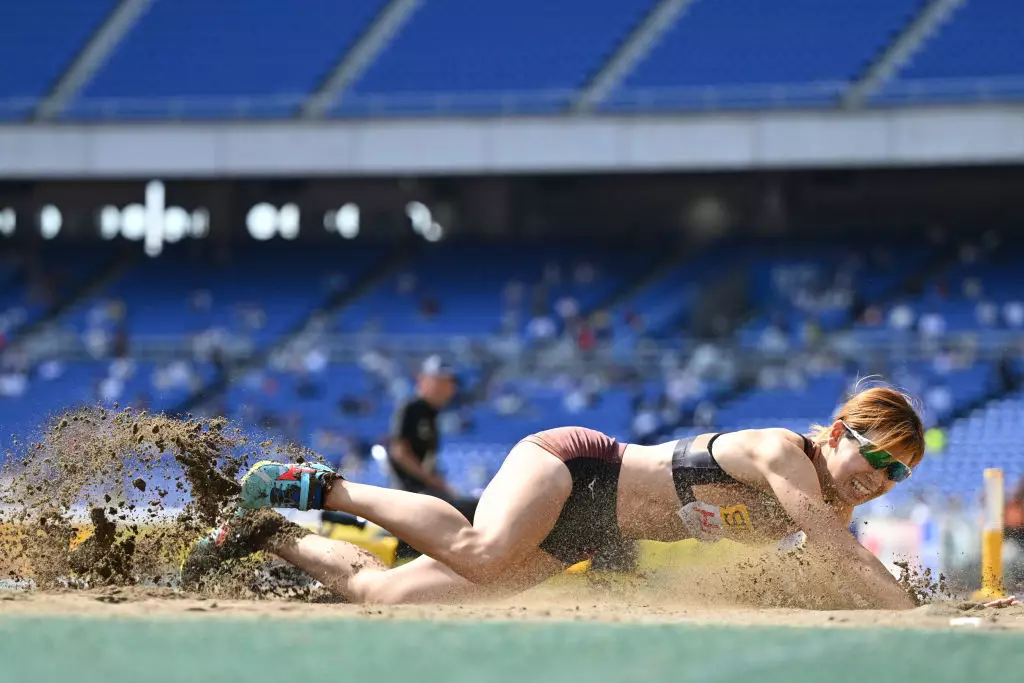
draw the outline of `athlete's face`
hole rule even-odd
[[[860,505],[876,498],[890,491],[896,483],[890,479],[886,469],[875,469],[860,451],[861,445],[847,431],[842,422],[836,421],[833,425],[829,435],[830,452],[827,459],[827,466],[835,481],[838,493],[844,502],[850,505]],[[910,459],[909,455],[896,452],[891,454],[894,459],[909,465]],[[865,438],[871,439],[871,433],[864,433]]]

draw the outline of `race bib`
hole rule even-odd
[[[692,502],[682,507],[677,513],[691,535],[695,538],[702,540],[715,540],[728,537],[733,533],[740,531],[750,531],[753,527],[748,509],[745,505],[739,505],[720,507],[699,502]]]

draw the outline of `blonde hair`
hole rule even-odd
[[[925,440],[923,424],[915,406],[916,402],[913,398],[888,385],[875,383],[867,388],[861,388],[865,383],[863,379],[858,384],[854,394],[846,401],[835,417],[836,420],[842,420],[851,428],[866,436],[880,449],[893,453],[910,453],[910,467],[916,466],[924,458]],[[829,441],[831,426],[812,425],[811,439],[821,447]]]

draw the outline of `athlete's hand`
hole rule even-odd
[[[985,607],[1001,608],[1018,605],[1019,604],[1014,595],[1003,598],[984,603]]]

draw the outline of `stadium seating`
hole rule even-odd
[[[501,246],[502,259],[494,258],[493,246],[471,245],[426,247],[410,265],[347,306],[339,315],[339,328],[346,332],[358,331],[368,323],[374,324],[376,330],[387,333],[481,336],[495,334],[501,330],[503,312],[512,311],[517,321],[516,330],[523,330],[530,319],[535,298],[535,287],[543,283],[545,270],[554,266],[558,279],[543,288],[544,311],[550,312],[559,298],[568,297],[575,299],[581,313],[588,313],[605,300],[623,290],[653,262],[654,255],[648,252],[621,253],[573,248],[545,247],[540,258],[535,247],[527,244]],[[520,285],[522,290],[517,303],[507,304],[504,294],[509,285]],[[593,281],[578,281],[575,270],[581,266],[591,266],[593,271]],[[424,315],[421,309],[426,299],[436,303],[438,310],[434,315]]]
[[[751,259],[749,286],[754,306],[760,312],[744,325],[739,334],[740,342],[748,346],[759,346],[766,328],[773,324],[778,325],[790,347],[803,347],[807,341],[803,335],[803,324],[812,319],[822,331],[831,332],[851,324],[857,302],[871,302],[893,293],[931,256],[927,247],[894,241],[867,246],[851,242],[831,241],[827,243],[796,244],[763,242],[749,246]],[[837,289],[839,282],[838,290],[855,296],[830,297],[829,292]]]
[[[920,297],[907,302],[917,321],[923,314],[937,314],[942,316],[947,331],[955,332],[982,327],[1003,327],[1005,322],[1001,320],[1004,307],[1012,303],[1024,303],[1024,293],[1020,286],[1020,260],[1024,255],[1024,243],[1017,241],[999,245],[990,250],[983,248],[948,268],[932,281]],[[996,307],[997,319],[987,324],[983,322],[984,316],[979,316],[979,305],[990,304]]]
[[[922,3],[918,0],[873,0],[851,3],[840,0],[788,0],[769,4],[758,0],[734,0],[730,2],[696,1],[625,81],[608,106],[634,106],[629,100],[646,90],[677,89],[662,96],[652,93],[645,101],[656,108],[661,101],[668,107],[731,105],[771,103],[773,97],[796,99],[798,103],[823,103],[835,100],[847,82],[859,75],[905,25]],[[773,94],[757,86],[792,86]],[[721,86],[726,91],[717,95],[707,91]],[[716,102],[715,97],[730,99]]]
[[[389,251],[370,246],[353,249],[341,244],[337,250],[289,249],[288,244],[269,243],[262,245],[256,244],[233,254],[231,260],[222,263],[208,251],[191,252],[185,247],[170,250],[156,259],[142,259],[124,276],[111,283],[93,298],[78,305],[62,322],[65,326],[79,334],[93,327],[103,327],[108,332],[123,323],[118,316],[96,323],[96,306],[111,301],[122,303],[126,310],[123,324],[129,335],[170,336],[189,335],[214,328],[245,336],[258,346],[264,346],[300,323],[336,289],[353,285],[373,269],[382,265]],[[204,303],[196,300],[197,295],[208,300]]]
[[[373,103],[359,104],[360,96],[445,94],[454,96],[456,109],[472,111],[497,111],[510,102],[484,95],[549,92],[551,96],[512,104],[538,111],[550,111],[567,106],[573,91],[584,85],[654,5],[653,0],[565,0],[555,3],[538,0],[496,0],[485,4],[468,0],[427,1],[399,36],[388,47],[354,87],[351,94],[357,102],[349,106],[358,111]],[[423,109],[437,108],[437,102],[409,100],[406,105],[398,104],[398,108]],[[458,102],[458,95],[477,95]]]
[[[1024,392],[1018,391],[1010,395],[988,404],[953,424],[949,430],[947,446],[944,452],[934,455],[927,477],[922,474],[922,485],[935,485],[948,492],[970,495],[977,492],[982,484],[980,473],[982,466],[1003,468],[1007,482],[1014,482],[1024,477],[1024,460],[1020,456],[1020,446],[1024,433],[1020,418],[1024,407]]]
[[[347,303],[324,331],[348,334],[374,329],[372,336],[356,335],[344,361],[325,357],[318,368],[293,359],[254,369],[211,397],[206,409],[262,431],[305,443],[344,465],[356,480],[386,483],[386,468],[372,457],[371,445],[385,440],[394,403],[409,392],[419,353],[395,356],[386,372],[360,354],[390,347],[391,340],[419,336],[453,353],[460,337],[479,343],[502,330],[503,311],[511,306],[519,317],[504,333],[521,341],[529,340],[528,321],[536,303],[555,320],[554,307],[562,297],[573,297],[584,315],[604,308],[612,321],[611,342],[623,351],[608,357],[621,368],[631,367],[636,349],[659,338],[667,351],[681,340],[678,327],[702,289],[724,265],[750,273],[751,303],[759,314],[734,337],[739,343],[756,347],[766,324],[781,315],[798,329],[809,314],[793,301],[834,282],[829,277],[848,267],[849,281],[868,305],[894,290],[934,253],[895,241],[868,250],[833,240],[828,250],[813,242],[751,240],[741,246],[724,243],[674,264],[646,251],[620,253],[547,245],[541,260],[533,246],[446,242],[425,245],[401,267]],[[737,393],[729,375],[702,377],[677,410],[678,424],[659,410],[672,372],[652,366],[626,380],[613,372],[598,380],[561,372],[499,369],[499,377],[489,378],[478,357],[467,353],[458,365],[464,381],[463,401],[448,414],[440,462],[460,491],[474,491],[494,473],[508,448],[527,433],[565,424],[588,426],[631,441],[638,409],[654,411],[661,438],[745,427],[778,426],[804,431],[813,422],[825,421],[857,376],[877,371],[930,402],[931,390],[940,389],[950,400],[927,406],[927,424],[944,424],[999,393],[994,361],[958,357],[920,360],[889,355],[887,367],[878,367],[869,354],[840,370],[796,367],[758,377],[755,388]],[[333,293],[359,282],[394,257],[388,249],[352,243],[335,251],[311,251],[288,242],[253,244],[223,266],[207,256],[195,257],[187,244],[174,245],[157,260],[144,259],[58,319],[60,327],[85,339],[90,329],[124,330],[131,339],[185,339],[216,326],[250,338],[255,348],[270,348]],[[70,358],[31,369],[24,394],[0,398],[11,433],[29,434],[51,414],[73,404],[106,400],[170,410],[216,377],[212,364],[168,358],[159,365],[138,359],[120,382],[103,382],[121,365]],[[977,323],[972,286],[1000,306],[1014,300],[1020,290],[1020,247],[1015,243],[993,243],[935,270],[921,289],[902,297],[914,311],[940,313],[954,331],[991,334]],[[884,323],[869,328],[853,321],[847,299],[830,314],[818,316],[824,336],[853,327],[853,342],[871,348],[863,332],[885,346],[912,336]],[[102,270],[102,254],[49,250],[46,264],[66,264],[76,284]],[[983,408],[953,426],[947,461],[953,462],[980,420],[996,420]],[[691,427],[694,408],[710,397],[717,408],[709,427]],[[239,322],[238,312],[248,304],[256,305],[265,321],[257,330]],[[4,288],[0,303],[20,302],[21,290]],[[547,277],[550,282],[541,300],[534,302],[530,292]],[[16,283],[21,266],[16,261],[0,274]],[[437,312],[428,318],[421,315],[424,298],[435,300]],[[881,267],[885,254],[899,253],[899,268]],[[593,276],[584,283],[575,279],[578,265],[586,265]],[[508,288],[512,282],[522,283],[521,295],[510,304]],[[628,313],[647,323],[642,329],[624,325]],[[121,302],[123,313],[110,317],[109,301]],[[512,395],[518,405],[510,411],[498,397]],[[785,354],[769,361],[785,368]]]
[[[101,277],[115,259],[105,250],[45,246],[28,255],[21,253],[9,253],[0,257],[0,331],[9,341],[24,325],[37,321],[49,310],[73,297],[79,290],[93,279]]]
[[[4,416],[4,445],[9,445],[8,439],[13,434],[22,439],[37,435],[50,418],[71,409],[101,404],[111,408],[115,402],[125,406],[145,407],[157,411],[173,409],[196,389],[212,379],[213,369],[210,364],[180,361],[161,363],[134,361],[67,361],[51,366],[41,366],[32,371],[25,394],[18,396],[0,396],[0,403]],[[115,378],[109,384],[102,384],[109,378]]]
[[[86,87],[68,114],[73,117],[106,116],[103,107],[90,105],[90,100],[125,98],[114,114],[121,119],[154,114],[155,104],[148,98],[158,98],[165,107],[168,100],[179,99],[178,116],[204,118],[227,116],[272,117],[290,116],[327,75],[380,9],[385,0],[347,0],[344,4],[327,0],[306,0],[300,8],[271,0],[211,3],[204,0],[156,0]],[[205,105],[196,98],[207,98]]]
[[[303,5],[302,11],[268,0],[237,3],[154,0],[76,95],[63,115],[69,119],[292,117],[383,10],[387,0],[355,0],[341,4],[318,0]],[[653,0],[565,0],[559,3],[501,0],[483,5],[466,0],[424,0],[331,109],[334,115],[562,112],[657,3]],[[755,0],[694,0],[602,105],[610,110],[829,105],[885,50],[923,7],[923,0],[791,0],[769,4]],[[968,0],[930,37],[872,101],[879,104],[906,101],[1020,97],[1022,65],[1017,39],[1024,12],[1014,0]],[[0,120],[26,120],[118,4],[110,0],[39,0],[10,13],[0,59],[20,66],[0,73]],[[952,89],[937,82],[962,81]]]
[[[1020,49],[1019,37],[1024,27],[1024,6],[1014,0],[970,0],[957,9],[951,18],[922,48],[875,99],[880,102],[895,102],[961,99],[973,96],[970,91],[947,82],[962,79],[977,79],[974,96],[991,98],[1006,96],[1018,98],[1024,94],[1024,83],[1020,77],[1024,71],[1024,55]]]
[[[5,39],[0,42],[0,63],[7,65],[0,72],[0,121],[28,118],[35,108],[38,99],[44,96],[117,4],[116,0],[35,0],[5,8],[3,22]]]

